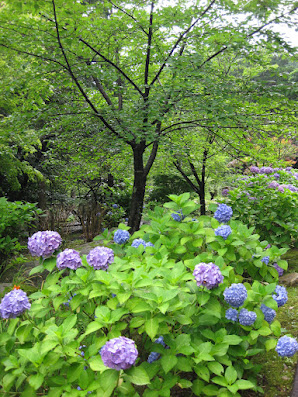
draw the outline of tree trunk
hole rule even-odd
[[[202,163],[201,178],[201,182],[199,188],[200,205],[200,209],[201,215],[205,215],[206,213],[205,191],[206,179],[206,165],[208,153],[207,149],[205,149],[203,155]]]
[[[145,149],[145,145],[141,143],[132,146],[134,162],[134,182],[133,189],[130,206],[130,211],[128,225],[131,228],[130,231],[131,234],[138,230],[140,226],[142,216],[144,200],[146,184],[147,175],[144,168],[143,156]]]

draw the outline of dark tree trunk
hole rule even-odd
[[[200,209],[201,215],[205,215],[206,213],[206,206],[205,195],[206,175],[206,165],[208,152],[205,148],[203,155],[202,165],[201,178],[201,182],[199,188],[200,205]]]
[[[135,231],[139,230],[142,216],[147,176],[150,170],[155,159],[158,147],[158,143],[153,141],[151,152],[149,157],[145,166],[144,165],[144,160],[143,156],[146,149],[145,140],[137,144],[133,143],[131,145],[133,151],[134,165],[134,183],[130,206],[130,210],[128,224],[130,228],[130,232],[132,235]]]
[[[133,189],[130,206],[130,211],[128,225],[131,228],[130,231],[131,234],[138,230],[140,226],[142,215],[144,200],[147,176],[145,172],[143,159],[143,155],[145,150],[145,145],[141,143],[132,146],[134,162],[134,182]]]

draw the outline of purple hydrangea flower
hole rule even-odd
[[[222,196],[224,197],[228,196],[229,193],[229,189],[228,188],[224,188],[222,191]]]
[[[27,295],[23,290],[15,288],[4,296],[1,301],[0,306],[0,313],[1,317],[6,319],[9,318],[15,318],[21,314],[25,311],[30,309],[31,305],[29,302]]]
[[[243,309],[240,310],[239,317],[239,323],[244,326],[249,326],[253,324],[256,320],[257,319],[257,315],[256,313],[252,311],[248,311],[248,310],[243,308]]]
[[[134,341],[128,338],[120,336],[120,337],[111,339],[101,348],[100,353],[101,357],[103,361],[104,365],[110,368],[118,370],[130,368],[135,362],[138,356],[138,352],[135,345]]]
[[[275,181],[273,181],[269,183],[268,187],[271,188],[278,188],[279,186],[279,184]]]
[[[238,318],[238,311],[236,309],[230,308],[226,310],[225,317],[229,320],[234,321],[232,322],[237,322]]]
[[[143,245],[145,249],[146,245],[146,242],[142,239],[140,238],[138,239],[134,239],[131,245],[132,247],[137,248],[141,245]]]
[[[233,307],[238,307],[242,306],[244,302],[247,297],[247,292],[245,287],[243,284],[239,283],[238,284],[234,283],[230,287],[225,289],[224,293],[224,298],[227,303]]]
[[[263,304],[261,304],[261,311],[262,311],[264,315],[264,319],[270,324],[274,319],[276,315],[276,311],[275,310],[270,308]]]
[[[279,192],[284,193],[284,188],[281,186],[279,186],[278,189]]]
[[[94,268],[96,270],[107,270],[110,264],[113,263],[114,259],[114,253],[112,249],[106,247],[98,246],[91,250],[87,256],[87,260],[88,264]]]
[[[274,179],[279,179],[280,177],[281,176],[277,173],[275,173],[272,175],[276,178]]]
[[[232,231],[230,226],[228,225],[223,225],[215,229],[215,235],[220,236],[224,238],[225,241],[231,233]]]
[[[298,188],[297,188],[294,186],[290,184],[285,187],[290,190],[292,192],[297,192],[298,190]]]
[[[81,266],[82,264],[82,260],[81,260],[79,252],[73,249],[65,249],[64,251],[58,254],[57,259],[56,265],[59,270],[66,269],[64,268],[69,268],[73,270],[75,270]]]
[[[199,286],[206,286],[208,290],[216,287],[223,281],[223,277],[220,270],[218,266],[211,262],[207,264],[205,263],[200,263],[197,265],[195,267],[193,274],[195,278],[198,287]]]
[[[51,256],[60,246],[62,242],[61,236],[57,232],[53,231],[40,231],[33,234],[28,240],[28,248],[32,256],[36,256],[46,258]]]
[[[271,248],[271,245],[269,244],[263,249],[266,250],[268,249]]]
[[[117,204],[113,204],[112,207],[112,208],[116,208],[114,209],[118,208],[118,205]]]
[[[277,285],[275,289],[275,293],[277,294],[272,294],[273,299],[277,302],[279,308],[280,307],[282,306],[287,302],[288,298],[287,292],[285,287],[278,285]]]
[[[129,232],[127,230],[117,229],[115,233],[114,234],[114,242],[118,244],[123,244],[127,242],[129,240],[130,236]]]
[[[273,263],[273,266],[277,271],[280,278],[283,274],[284,272],[284,268],[283,270],[280,266],[279,267],[277,263]]]
[[[215,219],[222,223],[224,223],[228,222],[231,218],[233,214],[233,211],[231,207],[225,204],[219,204],[216,211],[215,210],[214,217]]]
[[[270,257],[268,256],[264,256],[266,257],[261,258],[261,262],[265,263],[267,266],[269,263]]]
[[[251,172],[256,174],[260,173],[260,171],[259,167],[255,166],[251,166],[250,169]]]
[[[284,337],[279,338],[277,345],[275,349],[279,356],[284,357],[290,357],[294,355],[298,350],[298,344],[296,340],[296,339],[286,336],[282,336]]]
[[[274,172],[272,167],[261,167],[260,170],[260,174],[269,174]]]
[[[292,171],[292,167],[287,167],[286,166],[285,171],[290,172]]]

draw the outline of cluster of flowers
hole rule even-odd
[[[220,222],[221,223],[225,223],[229,222],[233,214],[233,211],[231,207],[225,204],[219,204],[214,214],[214,218]],[[223,237],[225,241],[231,233],[232,231],[230,226],[224,224],[215,229],[215,235]]]
[[[222,283],[223,281],[223,277],[220,270],[218,266],[211,262],[209,263],[200,263],[196,265],[194,271],[193,270],[193,275],[196,281],[198,287],[203,286],[204,286],[208,289],[212,289],[218,286],[218,284]]]
[[[139,238],[138,239],[134,239],[131,245],[132,247],[137,248],[141,245],[143,245],[144,248],[149,247],[153,247],[154,245],[153,243],[144,241],[143,239]]]

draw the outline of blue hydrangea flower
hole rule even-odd
[[[277,285],[275,289],[275,293],[277,294],[272,294],[273,299],[277,302],[279,308],[280,307],[282,306],[287,302],[288,298],[287,292],[285,287],[278,285]]]
[[[226,288],[223,294],[226,302],[233,307],[238,307],[242,306],[247,297],[247,292],[245,287],[243,284],[239,283],[238,284],[234,283],[228,288]]]
[[[171,216],[173,219],[174,220],[178,222],[180,222],[186,217],[184,216],[183,215],[181,210],[179,211],[175,212],[177,213],[172,213]]]
[[[207,264],[205,263],[200,263],[197,265],[195,267],[193,274],[195,278],[198,287],[199,286],[206,286],[208,290],[216,287],[223,281],[223,277],[220,270],[218,266],[211,262]]]
[[[276,311],[275,310],[270,308],[263,304],[261,304],[261,309],[264,315],[264,319],[270,324],[274,319],[276,315]]]
[[[31,305],[28,298],[26,293],[18,287],[15,287],[12,291],[8,292],[2,299],[0,305],[0,313],[1,317],[5,319],[12,318],[16,318],[24,312],[30,309]]]
[[[279,338],[277,345],[275,349],[279,356],[284,357],[290,357],[294,355],[298,350],[298,344],[296,340],[296,339],[286,336],[282,336],[284,337]]]
[[[125,230],[119,229],[118,228],[114,234],[114,242],[118,244],[123,244],[127,242],[129,240],[130,236],[129,232]]]
[[[224,223],[228,222],[231,218],[233,214],[233,211],[231,207],[225,204],[219,204],[214,214],[214,218],[220,222],[220,223]]]
[[[136,349],[135,342],[129,338],[120,336],[121,337],[111,339],[101,348],[100,353],[102,359],[105,366],[114,369],[119,370],[123,369],[124,370],[130,368],[135,362],[138,356],[138,350]]]
[[[146,242],[142,239],[140,238],[138,239],[134,239],[131,245],[132,247],[137,248],[141,245],[143,245],[145,249],[146,245]]]
[[[82,264],[82,260],[81,260],[79,252],[73,249],[65,249],[64,251],[58,254],[56,264],[57,268],[60,270],[67,268],[74,270],[78,269]]]
[[[154,244],[150,242],[147,242],[146,245],[146,247],[154,247]]]
[[[160,353],[156,352],[151,352],[148,357],[147,362],[150,363],[151,363],[158,360],[160,357]],[[160,336],[160,337],[156,339],[154,343],[160,344],[165,348],[167,348],[166,344],[165,344],[163,336]]]
[[[268,256],[264,256],[266,257],[261,258],[261,262],[265,263],[267,266],[269,263],[270,257]]]
[[[247,311],[249,310],[242,308],[244,309],[241,309],[238,317],[239,319],[239,323],[244,326],[249,326],[253,324],[257,318],[257,314],[256,313],[252,311]]]
[[[224,238],[225,241],[231,233],[232,231],[230,226],[228,225],[223,225],[215,229],[215,235],[220,236]]]
[[[118,205],[117,204],[113,204],[112,207],[112,208],[116,208],[114,209],[118,208]]]
[[[237,322],[238,318],[238,311],[236,309],[230,308],[226,310],[225,317],[229,320],[234,321],[232,322]]]

